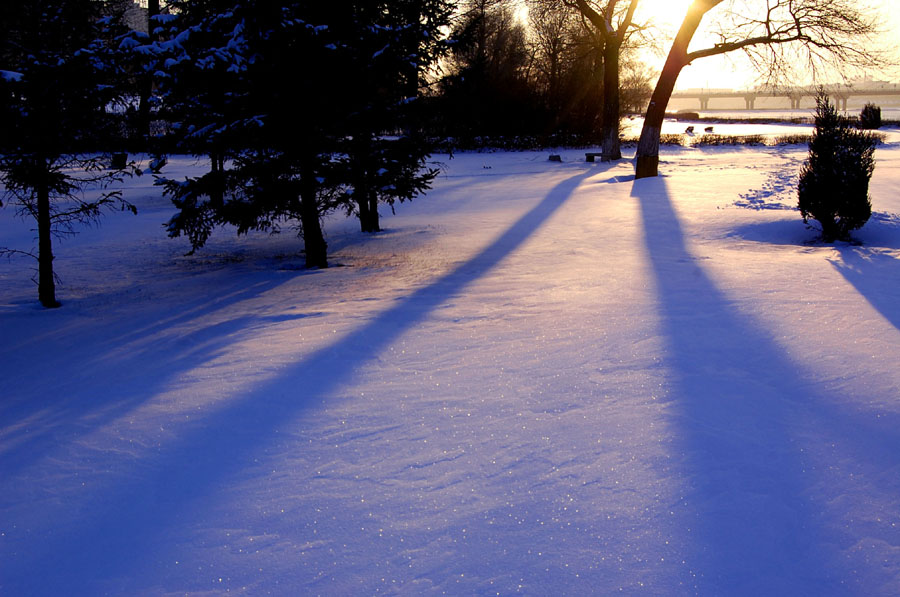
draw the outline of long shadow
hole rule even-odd
[[[897,280],[900,275],[900,260],[890,254],[862,247],[845,247],[840,250],[841,260],[832,260],[831,264],[856,290],[896,328],[900,331],[900,303],[896,293]]]
[[[900,217],[891,213],[875,212],[867,225],[853,234],[862,240],[853,245],[834,243],[833,247],[841,253],[840,260],[830,260],[832,266],[896,328],[900,330],[900,303],[896,300],[895,281],[900,271],[900,261],[889,253],[900,248]],[[748,240],[776,245],[780,244],[798,246],[816,240],[816,235],[808,227],[801,225],[797,216],[780,220],[744,225],[734,231],[735,236]]]
[[[151,398],[177,376],[215,358],[243,335],[273,322],[260,315],[247,315],[195,328],[190,334],[171,333],[182,324],[210,319],[242,302],[262,295],[287,281],[289,276],[279,276],[248,285],[242,280],[229,279],[226,284],[208,287],[209,295],[181,304],[164,306],[157,314],[145,314],[143,319],[154,323],[137,328],[126,323],[131,314],[126,313],[98,328],[93,320],[88,324],[75,324],[64,331],[53,330],[24,347],[16,349],[15,357],[21,364],[12,380],[27,378],[40,381],[30,384],[37,389],[26,396],[7,378],[0,385],[0,394],[7,398],[0,406],[0,419],[4,428],[4,448],[0,453],[4,476],[12,477],[58,447],[58,434],[63,433],[72,440],[118,418]],[[83,355],[63,362],[43,363],[42,354],[48,343],[78,347],[84,341],[97,349],[97,354]],[[87,395],[81,387],[97,387],[98,380],[105,384],[102,391]],[[39,419],[39,424],[30,424],[32,418]]]
[[[682,446],[687,488],[683,543],[694,551],[684,558],[698,577],[691,580],[701,594],[758,595],[828,594],[831,574],[821,552],[822,538],[817,528],[816,512],[801,481],[805,472],[796,446],[792,444],[792,423],[803,409],[796,397],[809,394],[798,382],[800,377],[780,348],[747,318],[739,314],[690,254],[663,178],[636,180],[631,194],[640,201],[646,243],[658,291],[662,322],[667,341],[672,427]]]
[[[319,405],[355,371],[378,356],[381,350],[427,317],[430,312],[486,274],[519,247],[559,209],[584,179],[601,171],[597,168],[579,169],[579,173],[557,184],[541,201],[484,250],[433,283],[418,290],[349,335],[283,371],[281,375],[184,430],[177,439],[115,480],[117,484],[96,489],[79,505],[73,504],[59,513],[64,523],[39,536],[31,535],[31,545],[8,549],[0,588],[11,594],[96,594],[104,581],[125,578],[143,563],[143,556],[162,547],[163,530],[184,524],[186,517],[246,468],[254,466],[254,455],[271,440],[280,425]]]

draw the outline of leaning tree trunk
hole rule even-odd
[[[644,121],[636,152],[635,175],[636,179],[658,176],[659,150],[661,131],[667,105],[674,88],[677,77],[684,65],[672,59],[671,52],[650,101]]]
[[[619,45],[613,40],[608,40],[605,45],[603,53],[603,105],[601,115],[601,161],[612,161],[621,159],[620,140],[619,136],[620,128],[619,62]]]
[[[61,306],[55,296],[55,283],[52,263],[54,258],[52,252],[52,226],[50,209],[49,190],[46,171],[41,174],[42,178],[37,187],[37,215],[39,252],[38,253],[38,290],[40,303],[46,308],[55,308]],[[45,162],[40,165],[45,167]]]
[[[687,52],[688,46],[705,13],[718,2],[707,3],[693,2],[689,9],[674,41],[648,107],[636,152],[635,173],[636,179],[658,176],[659,148],[661,129],[666,109],[681,70],[689,63]]]

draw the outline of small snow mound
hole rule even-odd
[[[25,76],[21,73],[13,71],[0,70],[0,79],[11,82],[16,82],[21,81]]]

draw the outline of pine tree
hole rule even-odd
[[[203,246],[214,228],[229,222],[226,205],[234,180],[228,166],[242,152],[248,117],[246,104],[248,52],[242,33],[243,21],[242,5],[229,0],[174,0],[168,4],[172,12],[164,18],[157,32],[161,39],[136,51],[150,55],[158,86],[160,117],[169,123],[169,145],[178,151],[208,158],[210,166],[208,173],[181,181],[157,179],[180,211],[168,222],[170,236],[187,235],[194,250]]]
[[[327,267],[327,252],[319,217],[336,206],[330,175],[336,144],[332,130],[340,119],[339,98],[326,84],[336,69],[331,31],[319,20],[305,17],[301,3],[272,4],[247,0],[195,2],[181,1],[183,17],[174,18],[166,40],[159,43],[164,70],[162,99],[167,116],[175,125],[176,147],[211,159],[211,170],[206,175],[183,181],[161,180],[179,211],[169,223],[170,236],[188,235],[195,250],[204,244],[213,228],[226,224],[236,225],[239,235],[250,230],[279,231],[283,225],[298,225],[304,240],[307,267]],[[335,10],[334,5],[327,4],[311,12]]]
[[[297,226],[304,240],[307,267],[328,267],[327,247],[319,218],[337,208],[358,209],[377,231],[377,203],[409,199],[426,188],[435,173],[421,170],[428,149],[414,133],[408,107],[426,70],[434,63],[440,49],[439,28],[450,12],[445,0],[411,0],[367,3],[360,0],[339,0],[328,3],[291,2],[276,5],[250,0],[201,3],[207,12],[198,15],[197,3],[180,0],[186,9],[171,20],[171,28],[159,44],[163,100],[180,149],[211,156],[212,168],[208,175],[184,181],[162,181],[179,211],[169,224],[170,235],[188,235],[195,250],[203,245],[214,227],[226,224],[236,225],[239,234],[251,230],[279,231],[283,226]]]
[[[415,118],[414,104],[427,71],[449,47],[441,39],[440,29],[449,22],[450,3],[440,0],[396,0],[392,1],[358,1],[349,3],[348,15],[336,23],[342,39],[347,40],[340,48],[340,62],[344,65],[342,78],[350,85],[345,151],[348,156],[349,182],[363,233],[380,231],[378,205],[383,202],[393,208],[395,202],[409,200],[429,188],[438,170],[423,167],[429,151]]]
[[[98,219],[104,207],[118,207],[135,211],[116,191],[108,191],[108,185],[121,178],[122,171],[105,170],[106,159],[91,152],[109,144],[116,134],[110,127],[114,123],[106,111],[118,94],[117,69],[109,61],[108,45],[100,39],[112,39],[101,30],[112,21],[100,19],[104,4],[95,0],[73,0],[62,3],[45,0],[34,1],[3,3],[0,9],[0,117],[3,127],[0,143],[0,181],[3,185],[5,202],[17,205],[20,215],[36,220],[38,236],[38,253],[8,248],[2,252],[29,254],[38,261],[38,295],[44,307],[57,307],[52,241],[54,237],[74,232],[74,225]],[[87,189],[100,190],[89,199],[84,193]]]
[[[868,194],[868,184],[874,169],[874,153],[876,141],[871,134],[853,128],[847,118],[839,114],[826,95],[820,93],[816,100],[815,130],[809,143],[809,156],[801,170],[798,190],[800,211],[805,223],[813,218],[820,223],[824,242],[848,238],[850,232],[863,226],[871,216],[871,201]]]
[[[867,102],[861,111],[859,119],[859,128],[866,130],[878,130],[882,125],[881,107]]]

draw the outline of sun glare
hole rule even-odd
[[[644,0],[639,3],[638,13],[636,21],[652,21],[655,25],[664,29],[669,30],[674,33],[680,25],[692,0]]]

